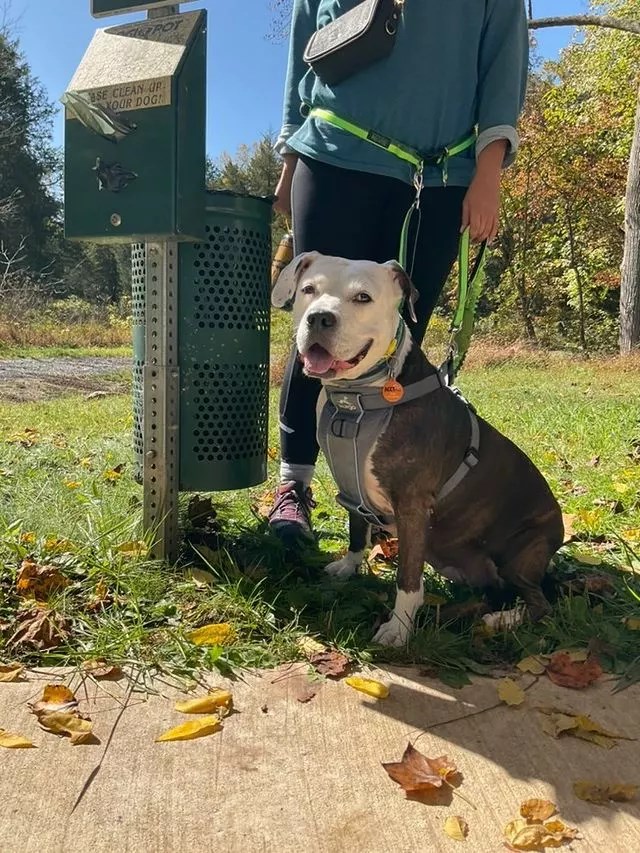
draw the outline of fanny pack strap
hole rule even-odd
[[[477,137],[476,130],[460,141],[443,149],[441,153],[433,156],[424,156],[415,150],[377,132],[363,128],[325,108],[312,107],[306,115],[324,121],[386,151],[414,167],[413,184],[416,192],[414,200],[406,215],[402,225],[397,261],[410,274],[408,267],[408,239],[410,226],[414,214],[420,215],[420,199],[423,186],[424,167],[430,165],[442,167],[443,186],[447,185],[449,159],[462,153],[474,145]],[[456,340],[464,321],[468,295],[474,288],[484,271],[487,243],[483,242],[476,257],[471,274],[469,269],[470,255],[470,234],[468,226],[461,236],[458,255],[458,282],[456,306],[449,331],[449,341],[446,359],[440,368],[449,386],[453,383],[458,352]]]

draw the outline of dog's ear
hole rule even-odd
[[[392,260],[385,263],[384,266],[390,269],[393,278],[400,288],[408,307],[410,317],[413,322],[417,322],[415,311],[415,304],[420,295],[405,270],[397,261]]]
[[[289,311],[292,309],[298,287],[303,274],[318,256],[318,252],[308,252],[296,256],[281,272],[271,293],[271,300],[273,307]]]

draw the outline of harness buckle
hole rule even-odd
[[[330,425],[332,435],[337,438],[352,440],[358,436],[360,428],[359,418],[358,420],[346,418],[335,418]]]
[[[467,450],[463,459],[463,463],[470,469],[473,469],[480,461],[479,457],[478,448],[474,447],[467,448]]]

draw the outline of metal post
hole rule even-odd
[[[177,556],[179,464],[179,382],[177,324],[178,299],[177,294],[178,251],[176,242],[146,243],[145,322],[145,361],[143,377],[143,528],[154,533],[153,557],[175,561]]]
[[[147,18],[150,19],[155,18],[175,15],[179,13],[179,4],[175,4],[175,5],[163,7],[155,9],[149,9],[147,12]]]

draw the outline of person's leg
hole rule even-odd
[[[312,250],[323,254],[354,259],[376,259],[377,237],[385,205],[385,197],[390,179],[338,168],[302,157],[297,164],[292,186],[292,207],[295,255]],[[270,518],[270,523],[275,532],[284,539],[311,536],[310,515],[312,500],[309,488],[319,450],[316,438],[316,406],[321,383],[304,375],[295,346],[289,356],[280,396],[281,482]]]

